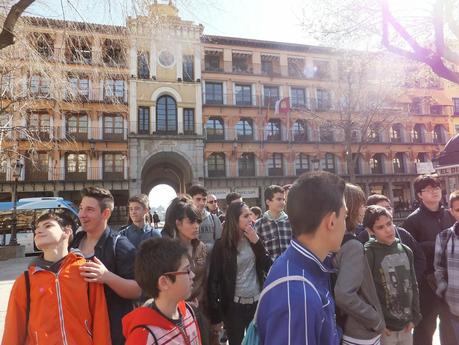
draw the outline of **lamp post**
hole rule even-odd
[[[17,238],[17,188],[18,180],[21,175],[23,165],[18,159],[14,168],[12,172],[13,174],[14,181],[13,188],[13,206],[12,221],[11,234],[9,244],[11,246],[16,246],[18,245]]]

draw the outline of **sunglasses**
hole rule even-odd
[[[212,204],[217,203],[217,200],[211,200],[206,202],[209,204]]]

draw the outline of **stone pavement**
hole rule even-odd
[[[28,264],[34,259],[32,258],[23,258],[19,259],[13,259],[5,261],[0,261],[0,341],[3,335],[4,324],[10,291],[15,280],[18,275],[27,268]],[[438,335],[438,331],[434,337],[433,345],[440,345]]]

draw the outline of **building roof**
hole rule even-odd
[[[240,46],[244,46],[254,48],[262,48],[278,50],[284,50],[297,52],[310,53],[322,53],[329,54],[333,52],[333,49],[329,47],[325,47],[299,44],[270,41],[251,39],[232,37],[221,36],[207,35],[203,35],[201,39],[202,44],[203,43],[225,45]]]
[[[437,159],[439,167],[440,166],[447,166],[459,164],[459,133],[458,133],[448,141],[448,142],[443,150],[440,154]]]

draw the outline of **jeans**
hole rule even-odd
[[[401,331],[391,331],[391,335],[387,335],[383,334],[381,340],[381,345],[413,345],[413,336],[411,330],[409,333],[403,330]]]
[[[257,303],[249,304],[243,304],[231,302],[224,318],[224,324],[228,334],[229,345],[240,345],[244,337],[245,331],[249,324],[252,320],[256,309]]]

